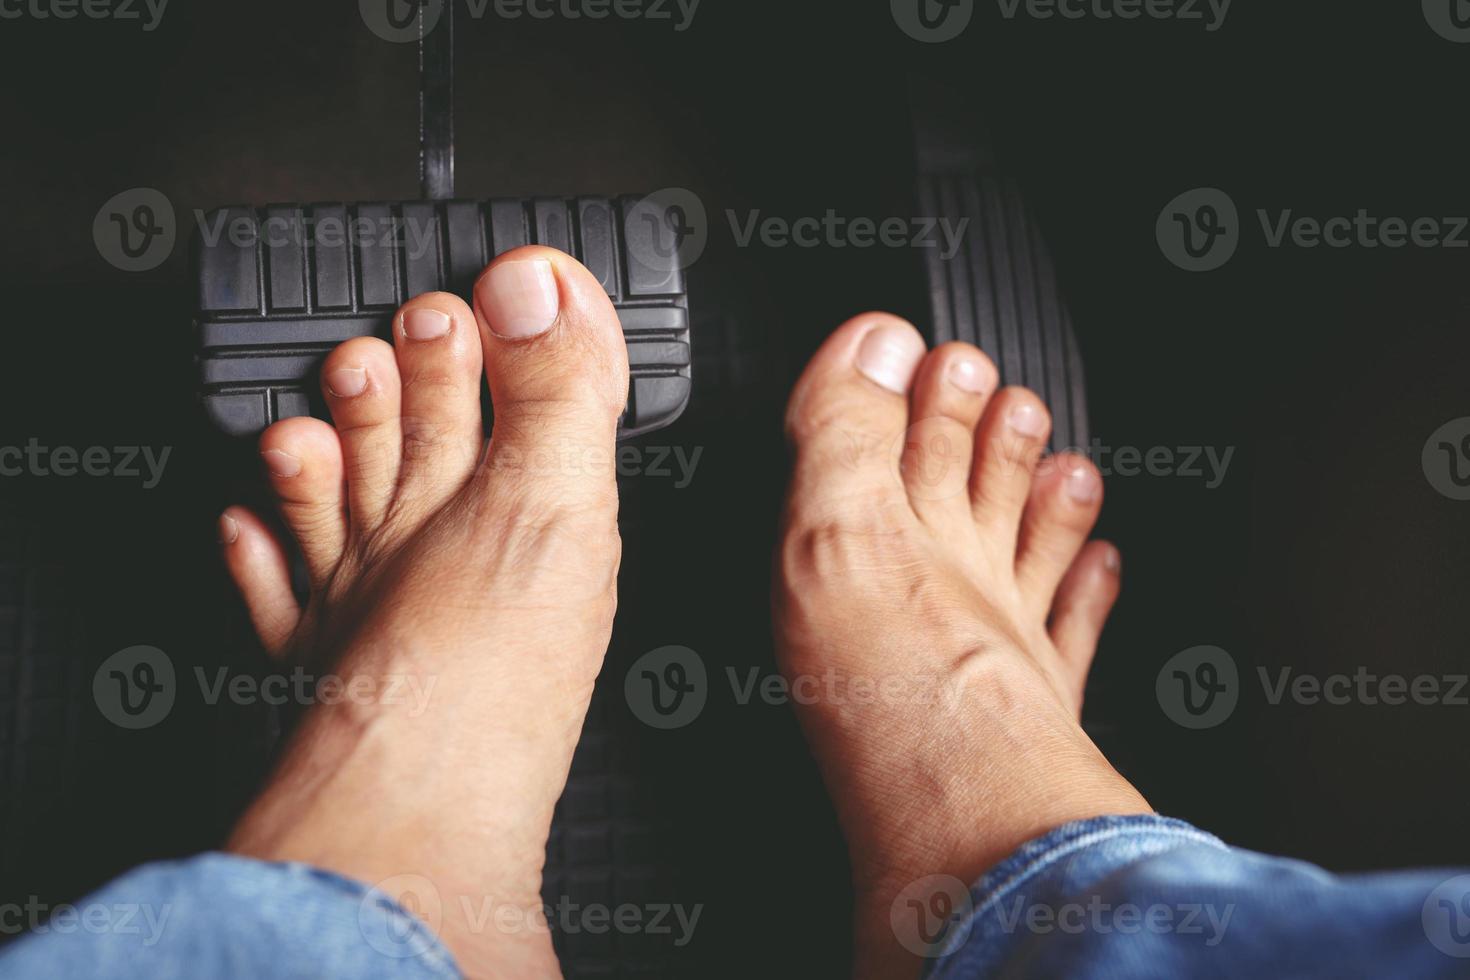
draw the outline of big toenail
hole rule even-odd
[[[1117,548],[1109,547],[1105,553],[1104,562],[1104,566],[1107,571],[1116,575],[1121,571],[1121,556]]]
[[[862,340],[855,363],[861,373],[884,388],[899,394],[907,393],[915,370],[924,354],[924,345],[911,330],[896,326],[885,326],[874,329]]]
[[[239,538],[239,527],[237,522],[226,513],[220,516],[218,531],[219,535],[219,543],[223,545],[233,544]]]
[[[328,372],[324,379],[328,389],[335,397],[354,397],[363,393],[367,386],[367,377],[365,369],[359,368],[339,368]]]
[[[973,394],[985,394],[990,384],[978,360],[963,358],[952,362],[947,373],[949,382],[961,390]]]
[[[427,341],[437,339],[449,333],[451,326],[451,318],[444,312],[430,308],[420,307],[405,312],[402,317],[402,332],[406,338],[416,341]]]
[[[480,308],[494,334],[509,339],[524,339],[544,333],[555,321],[559,312],[559,289],[551,264],[544,259],[505,262],[495,266],[479,281],[478,294]]]
[[[296,457],[278,450],[271,450],[262,453],[263,460],[272,475],[281,478],[287,478],[294,477],[300,473],[302,468],[300,460]]]
[[[1098,477],[1091,467],[1085,466],[1079,466],[1066,475],[1065,482],[1066,492],[1073,501],[1080,504],[1091,504],[1096,500],[1101,491],[1101,485]]]
[[[1022,402],[1010,408],[1006,416],[1006,421],[1010,428],[1021,436],[1030,438],[1039,437],[1045,431],[1046,421],[1043,412],[1035,405],[1028,402]]]

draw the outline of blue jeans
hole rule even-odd
[[[1447,870],[1337,877],[1305,863],[1234,849],[1181,821],[1154,816],[1100,818],[1069,824],[1026,844],[969,888],[943,878],[930,879],[893,903],[892,926],[898,940],[929,961],[925,977],[936,980],[997,976],[1096,977],[1470,976],[1470,873]],[[50,910],[0,906],[0,930],[33,929],[0,952],[0,977],[244,978],[458,977],[450,954],[417,918],[365,885],[300,865],[270,864],[222,854],[207,854],[190,860],[146,866],[120,878],[79,903]]]

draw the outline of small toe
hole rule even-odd
[[[961,526],[971,518],[967,490],[975,440],[974,430],[988,400],[998,385],[998,370],[978,348],[966,343],[954,342],[937,347],[925,357],[918,370],[912,388],[910,420],[902,450],[901,471],[912,507],[924,521],[949,529]]]
[[[292,589],[290,567],[284,548],[275,535],[257,515],[245,508],[232,506],[221,515],[218,528],[220,545],[226,566],[239,591],[255,630],[267,652],[273,655],[281,653],[299,622],[301,611]]]
[[[275,423],[261,435],[260,445],[261,456],[278,503],[282,518],[299,546],[312,584],[321,584],[337,565],[345,547],[347,528],[343,487],[343,453],[337,432],[327,423],[308,417],[295,417]]]
[[[1103,480],[1096,467],[1079,453],[1064,452],[1045,459],[1037,469],[1023,517],[1016,561],[1016,579],[1024,595],[1028,596],[1034,609],[1043,612],[1051,607],[1056,590],[1063,577],[1072,566],[1095,524],[1102,504]]]
[[[364,337],[344,342],[329,355],[322,367],[322,388],[341,443],[351,526],[359,532],[373,532],[383,522],[396,491],[402,458],[401,409],[401,383],[393,347],[378,338]]]
[[[393,322],[394,348],[402,383],[401,412],[402,461],[396,507],[422,513],[436,508],[462,487],[472,473],[483,449],[481,382],[483,370],[482,345],[477,324],[470,308],[458,297],[445,293],[430,293],[414,298],[401,309]]]
[[[1020,531],[1021,515],[1027,503],[1034,474],[1050,433],[1051,421],[1047,408],[1036,394],[1021,387],[1006,387],[991,398],[977,427],[973,463],[970,475],[970,500],[973,517],[993,558],[1005,563],[1013,562]]]
[[[1063,579],[1057,592],[1050,619],[1050,633],[1068,675],[1075,685],[1078,703],[1107,618],[1119,594],[1121,561],[1117,548],[1108,542],[1092,541],[1085,546]]]

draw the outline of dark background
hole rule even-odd
[[[917,67],[951,78],[989,121],[1040,219],[1071,303],[1089,375],[1093,432],[1108,446],[1235,447],[1223,486],[1179,477],[1110,477],[1101,532],[1123,548],[1125,589],[1095,668],[1085,714],[1108,752],[1155,806],[1242,845],[1348,870],[1469,862],[1466,706],[1267,705],[1255,667],[1311,673],[1464,673],[1469,506],[1436,493],[1420,467],[1429,433],[1470,411],[1465,249],[1268,249],[1253,213],[1438,217],[1467,214],[1463,93],[1470,51],[1431,32],[1417,4],[1313,5],[1237,1],[1216,33],[1197,22],[1006,20],[983,1],[963,38],[934,47],[909,40],[882,3],[777,4],[704,0],[687,32],[665,22],[459,21],[458,196],[613,193],[682,185],[698,192],[711,213],[711,246],[690,273],[698,356],[694,404],[681,422],[645,442],[704,449],[694,484],[681,491],[648,476],[627,481],[623,610],[600,710],[622,715],[620,664],[664,643],[693,647],[714,671],[769,665],[769,554],[784,465],[778,411],[793,373],[832,325],[868,307],[925,319],[920,256],[911,250],[736,247],[723,213],[912,215],[913,162],[905,79]],[[113,21],[0,20],[0,277],[4,285],[0,445],[173,446],[163,483],[150,491],[125,478],[0,478],[0,901],[68,900],[138,862],[217,846],[263,767],[271,720],[185,698],[157,729],[124,733],[100,719],[88,695],[97,662],[134,643],[165,649],[181,671],[227,663],[263,670],[214,552],[214,518],[251,488],[254,454],[212,437],[194,402],[186,249],[153,273],[122,274],[98,256],[91,221],[105,200],[133,186],[160,188],[182,216],[228,203],[416,197],[417,51],[370,35],[353,4],[172,2],[156,32]],[[689,729],[656,734],[619,715],[634,809],[660,822],[657,863],[677,870],[679,901],[705,906],[692,949],[677,954],[681,975],[746,974],[765,967],[842,975],[847,951],[844,850],[789,710],[722,697]],[[1227,190],[1247,227],[1239,252],[1222,270],[1193,275],[1168,264],[1155,244],[1154,220],[1171,197],[1199,185]],[[1153,680],[1170,655],[1201,643],[1225,647],[1246,680],[1240,708],[1218,729],[1186,732],[1159,711]]]

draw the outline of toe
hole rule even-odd
[[[402,383],[401,428],[403,458],[395,507],[422,513],[435,509],[467,482],[481,453],[483,440],[480,388],[483,367],[481,338],[472,312],[462,300],[448,293],[427,293],[408,302],[394,320],[394,347]]]
[[[401,384],[393,348],[377,338],[357,338],[342,344],[327,357],[322,369],[322,387],[342,448],[349,516],[352,527],[359,532],[374,532],[382,523],[395,492],[400,469],[402,440],[400,422]]]
[[[226,510],[219,520],[219,540],[227,568],[241,595],[253,625],[263,645],[273,655],[280,654],[300,619],[300,608],[292,590],[289,564],[282,544],[260,518],[245,508],[233,507]]]
[[[1025,388],[1009,387],[997,393],[987,405],[976,432],[975,457],[970,476],[970,497],[973,516],[994,558],[1007,564],[1013,562],[1019,534],[1021,516],[1029,495],[1034,472],[1047,441],[1051,424],[1050,415],[1038,396]]]
[[[827,339],[805,369],[792,394],[786,414],[786,433],[795,450],[794,495],[800,496],[808,509],[842,505],[844,501],[868,505],[877,493],[882,500],[894,495],[902,503],[899,459],[909,419],[909,393],[926,348],[922,337],[910,323],[886,313],[868,313],[846,322]]]
[[[578,508],[615,500],[615,444],[617,420],[626,406],[628,387],[627,351],[616,310],[596,278],[572,257],[553,249],[533,246],[507,252],[490,265],[475,286],[474,296],[494,417],[491,445],[481,472],[504,492],[519,484],[547,504]]]
[[[947,529],[961,527],[969,520],[967,485],[971,468],[976,426],[987,400],[998,384],[998,369],[977,347],[956,341],[936,348],[920,364],[912,387],[910,423],[905,435],[901,468],[903,481],[913,508],[925,522]]]
[[[1108,542],[1094,541],[1086,545],[1061,582],[1052,611],[1050,631],[1068,676],[1075,687],[1078,703],[1106,620],[1119,594],[1121,561],[1118,550]]]
[[[1102,503],[1103,481],[1096,467],[1078,453],[1064,452],[1048,458],[1038,466],[1022,521],[1016,563],[1016,577],[1023,594],[1030,598],[1034,609],[1043,612],[1050,608],[1058,585],[1073,563],[1095,524]]]
[[[278,422],[263,433],[260,442],[261,455],[283,519],[299,546],[313,587],[323,582],[337,566],[345,546],[347,525],[344,508],[342,447],[336,432],[325,422],[310,417],[297,417]]]

